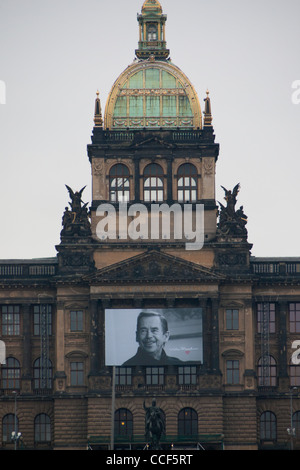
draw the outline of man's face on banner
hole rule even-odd
[[[148,317],[144,317],[140,319],[138,330],[136,334],[136,339],[142,349],[146,352],[151,355],[156,359],[160,358],[162,350],[165,344],[169,338],[169,332],[163,332],[163,330],[160,318],[155,316],[150,316]]]

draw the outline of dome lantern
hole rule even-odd
[[[157,60],[166,60],[169,56],[170,51],[166,48],[165,29],[165,24],[168,16],[162,14],[162,8],[160,4],[157,0],[146,0],[143,5],[141,14],[137,17],[139,24],[139,41],[138,48],[136,51],[136,56],[140,59],[148,59],[153,56]]]

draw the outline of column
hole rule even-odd
[[[22,393],[30,393],[32,388],[31,379],[32,381],[32,365],[31,342],[31,327],[30,308],[30,304],[22,304],[23,324],[23,351],[22,384]]]
[[[288,302],[284,301],[280,301],[276,306],[276,311],[278,308],[279,318],[279,364],[279,377],[288,377],[288,372],[287,368],[288,366],[287,349],[289,349],[287,343],[287,324],[288,306]]]
[[[66,388],[65,360],[65,350],[64,337],[65,333],[64,322],[64,303],[60,301],[61,302],[57,302],[57,310],[56,314],[57,318],[55,335],[56,339],[56,373],[54,379],[55,387],[55,391],[63,392]]]
[[[218,373],[220,372],[219,365],[219,314],[218,316],[219,303],[218,299],[214,298],[211,301],[211,326],[212,330],[211,337],[211,346],[212,350],[211,357],[211,368]]]
[[[167,160],[167,200],[169,204],[171,204],[173,199],[173,192],[172,188],[173,184],[172,177],[173,179],[172,170],[172,164],[173,160],[170,156]]]
[[[140,200],[140,178],[139,163],[139,159],[135,158],[134,161],[135,174],[134,177],[134,194],[135,202],[139,202]]]

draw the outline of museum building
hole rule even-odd
[[[66,200],[69,204],[62,213],[62,228],[54,259],[0,260],[0,449],[145,449],[149,444],[145,432],[145,410],[155,400],[164,415],[165,428],[159,445],[165,449],[300,449],[300,402],[297,388],[300,384],[300,367],[297,353],[300,330],[300,258],[256,258],[251,255],[252,244],[248,241],[246,207],[238,183],[234,188],[224,189],[224,204],[216,202],[215,179],[219,150],[214,134],[210,94],[206,93],[202,111],[197,93],[189,79],[171,60],[166,41],[166,17],[158,0],[146,0],[138,17],[139,38],[134,60],[114,82],[102,116],[99,91],[96,96],[92,136],[87,148],[92,177],[91,203],[87,203],[84,189],[66,187]],[[156,341],[148,339],[153,333],[145,332],[146,340],[136,330],[137,314],[143,311],[165,313],[170,331],[164,329],[165,359],[150,358],[150,349]],[[135,362],[129,359],[144,343],[149,350]]]

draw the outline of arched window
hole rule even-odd
[[[258,386],[263,386],[272,387],[277,386],[277,369],[276,362],[273,356],[267,355],[268,356],[261,357],[258,362]]]
[[[125,436],[129,437],[132,436],[133,432],[133,418],[132,414],[129,409],[123,408],[121,408],[115,411],[115,431],[116,435],[121,436]]]
[[[187,163],[180,166],[178,170],[177,177],[178,182],[177,187],[178,202],[193,202],[197,200],[197,170],[195,166],[191,164]]]
[[[194,409],[190,408],[184,408],[179,412],[178,419],[178,435],[188,436],[197,435],[198,433],[198,417],[197,413]]]
[[[37,415],[34,421],[34,438],[36,443],[46,442],[49,443],[51,442],[51,422],[50,417],[46,414],[40,414],[38,415]]]
[[[260,421],[260,440],[263,441],[276,441],[277,437],[277,423],[276,416],[273,412],[269,411],[266,411],[261,414]]]
[[[42,363],[42,359],[38,358],[34,363],[33,369],[34,385],[34,389],[51,389],[52,387],[52,364],[50,360],[48,358],[47,365]]]
[[[2,388],[5,389],[19,389],[20,387],[20,364],[18,360],[12,357],[8,357],[6,361],[6,365],[2,367]]]
[[[16,415],[14,414],[8,414],[3,417],[2,424],[2,441],[5,442],[11,442],[11,436],[13,431],[18,432],[19,427],[18,418],[14,416]]]
[[[129,176],[130,178],[129,170],[126,165],[122,164],[116,164],[110,169],[109,178],[109,194],[111,202],[125,202],[129,201],[130,197],[130,185]]]
[[[148,41],[156,41],[157,39],[157,27],[154,25],[150,25],[148,28]]]
[[[144,202],[159,202],[163,201],[163,188],[164,184],[163,179],[164,175],[163,174],[163,170],[160,165],[153,163],[147,166],[144,171]]]

